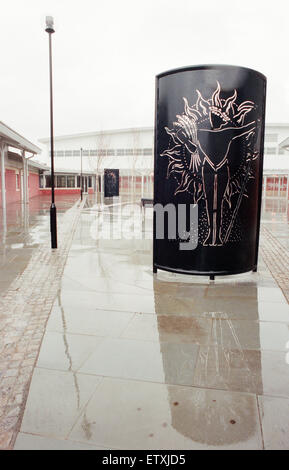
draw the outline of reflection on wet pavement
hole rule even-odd
[[[51,313],[33,377],[25,413],[16,448],[50,447],[82,448],[92,446],[96,448],[139,449],[231,449],[288,448],[289,436],[288,422],[289,394],[289,307],[283,294],[264,262],[260,259],[258,272],[218,279],[213,283],[205,278],[164,273],[152,274],[152,242],[149,237],[128,239],[129,227],[136,227],[135,234],[139,234],[139,228],[120,204],[101,206],[91,199],[82,214],[67,261],[59,294]],[[286,249],[284,233],[288,235],[287,211],[279,212],[270,204],[263,209],[264,224]],[[123,238],[107,240],[95,237],[95,229],[100,226],[99,216],[104,212],[101,223],[105,231],[116,225]],[[149,233],[152,225],[152,211],[147,208],[142,228]]]
[[[78,204],[79,198],[57,198],[58,206],[58,250],[51,250],[49,232],[49,199],[33,200],[26,207],[24,228],[17,219],[17,205],[8,205],[2,220],[6,224],[2,228],[2,249],[0,316],[0,449],[11,449],[20,426],[34,367],[36,363],[45,328],[54,300],[59,289],[62,274],[72,238],[82,206]]]
[[[0,210],[0,295],[5,292],[15,278],[24,271],[28,264],[35,249],[41,244],[49,243],[50,238],[49,217],[49,211],[51,200],[48,195],[41,197],[30,198],[29,205],[21,203],[14,203],[8,204],[5,213],[1,207]],[[78,195],[62,196],[57,196],[57,215],[58,225],[61,226],[62,216],[79,199]]]

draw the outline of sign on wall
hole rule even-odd
[[[119,169],[105,169],[104,172],[104,197],[112,197],[119,196]]]
[[[257,269],[257,264],[262,182],[266,79],[261,73],[241,67],[225,66],[200,66],[169,71],[157,76],[156,81],[155,165],[154,203],[163,206],[174,205],[177,219],[181,207],[194,205],[198,207],[197,226],[197,241],[191,250],[180,250],[179,235],[174,239],[169,237],[168,230],[163,230],[168,235],[160,239],[156,236],[156,213],[154,228],[154,271],[158,268],[179,272],[214,275],[239,273]],[[190,220],[185,223],[189,234]],[[165,223],[171,224],[169,213]]]

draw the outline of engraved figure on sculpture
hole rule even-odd
[[[245,101],[238,105],[236,104],[237,94],[236,89],[231,97],[224,99],[220,97],[221,87],[217,81],[217,87],[210,99],[205,100],[198,89],[196,90],[198,97],[195,105],[189,107],[188,100],[184,98],[184,113],[176,116],[178,120],[173,123],[173,129],[164,128],[175,145],[165,150],[161,155],[169,158],[168,176],[174,176],[178,183],[175,195],[182,192],[187,192],[191,194],[196,204],[203,196],[205,201],[208,232],[203,244],[213,246],[220,246],[227,242],[243,196],[245,195],[243,186],[251,176],[251,161],[259,156],[253,147],[256,135],[257,124],[255,120],[245,123],[245,118],[256,105],[251,101]],[[238,171],[242,178],[231,178],[230,171],[229,153],[233,140],[244,138],[245,156],[242,171]],[[233,215],[233,219],[224,235],[223,230],[223,206],[226,201],[231,209],[231,196],[236,193],[241,193]]]

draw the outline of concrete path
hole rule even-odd
[[[46,323],[59,287],[62,274],[73,233],[80,211],[76,197],[57,198],[58,218],[58,236],[59,248],[53,252],[50,248],[49,213],[50,200],[46,198],[30,201],[29,207],[24,211],[22,205],[8,205],[6,217],[6,223],[2,229],[1,262],[0,335],[0,448],[4,449],[12,447],[21,422],[34,366],[36,362]]]
[[[146,210],[146,239],[129,239],[133,222],[136,235],[143,230],[140,219],[121,206],[109,207],[101,213],[92,200],[83,210],[70,248],[57,297],[54,302],[33,376],[20,432],[14,449],[287,449],[289,440],[289,359],[289,307],[281,288],[287,295],[288,226],[287,205],[264,208],[261,254],[258,273],[222,278],[210,283],[207,279],[159,272],[155,277],[152,272],[151,212]],[[100,239],[100,234],[121,234],[121,239]]]

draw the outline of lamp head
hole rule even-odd
[[[49,33],[53,33],[55,32],[54,27],[54,20],[52,16],[46,16],[46,27],[45,31]]]

